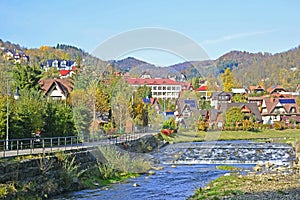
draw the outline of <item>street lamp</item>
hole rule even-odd
[[[7,113],[6,126],[6,150],[9,150],[9,144],[8,146],[9,138],[9,101],[8,97],[10,92],[10,87],[8,79],[7,82],[7,104],[6,113],[7,111],[6,115]],[[18,87],[16,87],[16,92],[14,94],[14,98],[15,100],[19,99],[20,95],[18,89]]]

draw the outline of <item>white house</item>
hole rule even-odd
[[[182,92],[182,87],[181,83],[170,79],[158,78],[128,78],[126,79],[125,79],[128,84],[134,87],[145,86],[151,87],[152,95],[153,98],[166,99],[176,99],[179,97],[181,90]]]

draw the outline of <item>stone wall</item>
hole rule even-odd
[[[98,166],[98,162],[105,160],[97,147],[88,148],[77,150],[65,151],[63,154],[58,152],[57,153],[42,155],[17,158],[6,159],[0,160],[0,188],[2,184],[14,184],[14,185],[18,192],[7,195],[6,199],[10,199],[21,198],[25,196],[30,196],[39,198],[42,197],[47,197],[60,194],[69,190],[80,190],[77,179],[68,180],[69,176],[66,174],[68,173],[64,167],[64,163],[70,166],[73,158],[74,158],[73,167],[78,167],[77,172],[84,170],[91,170]],[[145,152],[149,152],[155,149],[161,145],[160,138],[159,136],[145,136],[135,141],[127,142],[123,144],[116,145],[128,151]],[[67,155],[67,161],[62,157]],[[0,198],[1,200],[1,193]]]
[[[22,195],[27,195],[41,197],[49,195],[57,195],[68,189],[67,188],[66,184],[71,184],[67,187],[76,187],[76,180],[72,181],[68,181],[67,178],[72,176],[65,175],[67,172],[63,165],[74,167],[78,167],[77,171],[86,170],[95,167],[97,163],[96,154],[101,154],[97,148],[89,148],[91,149],[86,149],[67,151],[63,154],[59,153],[40,155],[29,158],[21,158],[5,159],[0,162],[0,184],[11,184],[13,183],[18,192],[15,194],[8,195],[8,198],[22,197]],[[62,155],[68,155],[67,159],[62,159]],[[71,162],[75,155],[74,163],[72,166]]]

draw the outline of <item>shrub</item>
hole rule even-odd
[[[208,123],[202,120],[198,122],[198,131],[207,131],[209,126]]]
[[[126,173],[124,174],[133,173],[143,173],[147,171],[151,168],[150,164],[143,159],[141,158],[131,158],[128,152],[124,151],[125,152],[122,152],[116,147],[105,145],[107,146],[98,146],[98,147],[102,154],[105,159],[105,160],[102,161],[102,167],[100,163],[99,171],[102,177],[107,177],[105,178],[113,177],[118,175],[118,173]]]
[[[283,130],[284,128],[285,127],[283,122],[276,122],[278,121],[274,122],[274,129],[277,130]]]
[[[162,126],[163,130],[164,129],[176,130],[177,128],[175,121],[175,119],[174,118],[170,118],[170,119],[165,121]]]

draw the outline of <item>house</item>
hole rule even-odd
[[[140,75],[140,78],[144,79],[149,78],[149,79],[152,78],[150,73],[147,71],[143,73]]]
[[[43,93],[47,98],[47,99],[60,100],[66,100],[73,89],[73,84],[70,79],[59,79],[53,78],[55,79],[48,79],[40,80],[39,83],[41,89]]]
[[[177,115],[182,117],[185,118],[189,118],[196,115],[197,114],[199,114],[198,104],[198,100],[197,99],[193,99],[189,98],[190,99],[185,99],[179,98],[176,103],[176,110],[178,114]]]
[[[243,95],[248,94],[248,90],[244,88],[232,88],[232,93],[233,95],[238,94]]]
[[[48,60],[41,64],[40,68],[46,71],[48,71],[51,67],[55,68],[60,72],[60,76],[61,78],[65,78],[70,77],[78,70],[76,61],[66,60],[62,60],[56,59],[54,60]]]
[[[270,94],[277,94],[282,92],[286,92],[286,91],[282,86],[278,85],[276,86],[272,86],[267,89],[267,92]]]
[[[193,89],[192,83],[188,82],[180,82],[182,90],[183,91],[187,90],[192,91]]]
[[[225,91],[221,92],[214,92],[213,91],[212,96],[210,100],[211,102],[211,106],[215,108],[216,109],[218,109],[219,105],[223,103],[231,103],[232,98],[232,94],[227,92],[223,92]]]
[[[173,80],[162,78],[144,78],[146,79],[140,78],[126,78],[125,81],[130,85],[137,88],[137,87],[142,86],[147,86],[151,88],[152,96],[153,98],[164,99],[168,99],[173,100],[178,98],[182,90],[182,86],[181,83]]]
[[[41,64],[40,68],[47,71],[52,67],[58,68],[56,69],[58,70],[72,70],[75,66],[76,68],[77,64],[76,61],[69,60],[65,60],[56,59],[52,60],[47,60]]]
[[[75,74],[78,69],[77,67],[72,67],[72,69],[70,70],[59,70],[60,74],[60,78],[66,78],[70,77]]]
[[[189,98],[188,99],[178,98],[176,102],[176,110],[174,113],[174,114],[176,118],[176,122],[182,123],[185,127],[187,127],[191,125],[194,121],[194,120],[199,118],[200,114],[200,112],[198,108],[198,100]]]
[[[255,86],[249,86],[250,93],[255,94],[264,93],[265,91],[264,87],[259,85]]]
[[[261,111],[263,122],[265,124],[272,124],[276,121],[285,121],[291,119],[289,118],[294,118],[298,119],[300,115],[299,108],[296,102],[296,98],[283,98],[265,97],[263,100]],[[300,118],[298,122],[299,124],[300,120]]]
[[[259,109],[261,109],[261,108],[263,101],[263,99],[266,97],[248,97],[248,103],[256,103]]]
[[[194,90],[200,94],[198,95],[202,98],[205,98],[206,101],[209,97],[209,94],[212,92],[208,91],[207,90],[207,86],[206,85],[202,85],[198,88]]]
[[[26,63],[30,61],[30,57],[26,55],[26,54],[21,51],[15,51],[8,49],[6,49],[5,51],[4,49],[3,56],[7,61],[11,60],[12,61],[16,64],[18,63],[18,64],[26,62],[24,63]]]
[[[257,122],[262,122],[262,116],[258,108],[256,103],[221,103],[219,109],[218,108],[219,113],[226,113],[229,109],[233,107],[237,107],[241,109],[241,112],[250,117],[251,115],[256,121]],[[219,115],[218,117],[218,121],[224,123],[225,118],[224,120],[222,117],[222,115]]]

